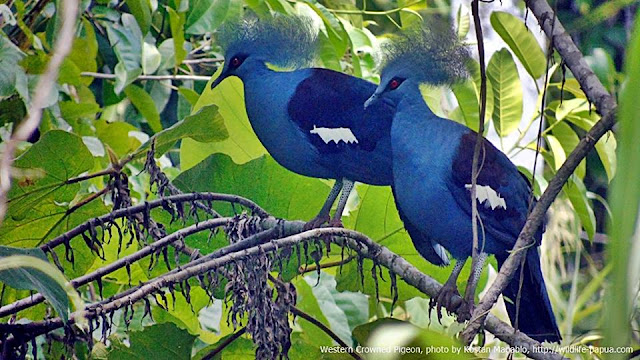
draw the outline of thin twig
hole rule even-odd
[[[234,341],[244,334],[246,333],[246,327],[244,327],[234,333],[230,336],[225,339],[221,344],[206,355],[200,360],[211,360],[229,345]]]
[[[319,269],[324,269],[338,266],[346,264],[355,258],[355,256],[348,256],[348,257],[341,260],[319,264]],[[317,272],[318,266],[315,264],[311,264],[307,266],[301,266],[298,270],[298,274],[303,274],[311,272]]]
[[[329,328],[324,324],[305,312],[301,310],[296,307],[291,307],[291,313],[296,316],[300,317],[311,323],[320,329],[328,335],[342,347],[347,349],[351,347],[345,343],[342,339]],[[358,354],[354,351],[348,351],[348,354],[355,359],[360,360],[364,359]]]
[[[177,80],[182,81],[186,80],[201,81],[208,81],[212,78],[210,76],[188,75],[140,75],[134,80],[152,80],[156,81],[169,80]],[[100,73],[92,72],[82,72],[81,76],[97,78],[104,79],[115,79],[117,75],[113,74]]]
[[[51,91],[56,91],[54,86],[58,77],[59,69],[67,55],[70,51],[72,46],[78,6],[78,1],[74,0],[64,0],[61,2],[62,8],[58,12],[61,16],[62,25],[58,34],[52,55],[47,66],[45,73],[41,75],[38,81],[27,116],[23,121],[15,130],[10,139],[6,142],[0,162],[0,226],[7,212],[8,193],[11,187],[12,167],[14,159],[14,155],[17,145],[22,141],[26,141],[38,127],[40,123],[42,112]]]
[[[341,14],[364,15],[370,15],[385,16],[393,14],[401,11],[412,6],[422,3],[425,0],[418,0],[404,5],[400,7],[388,10],[380,11],[355,10],[335,9],[326,9],[335,14]],[[438,12],[440,10],[434,10]],[[430,9],[425,9],[428,10]]]
[[[480,16],[479,15],[479,0],[473,0],[471,5],[474,22],[479,57],[480,77],[481,79],[480,92],[479,117],[478,128],[472,161],[471,184],[470,198],[472,209],[472,234],[473,238],[472,255],[472,269],[476,269],[478,260],[479,252],[478,223],[479,217],[476,198],[477,186],[477,180],[482,167],[479,163],[480,153],[484,153],[483,140],[485,114],[486,112],[486,73],[483,35]],[[473,277],[474,271],[472,271],[471,277]],[[468,284],[475,283],[470,281]],[[467,293],[465,290],[465,297]]]

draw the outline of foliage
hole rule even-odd
[[[320,326],[290,312],[294,306],[333,331],[347,345],[383,344],[387,334],[394,333],[402,346],[458,346],[453,337],[462,327],[446,314],[441,323],[427,309],[424,294],[357,253],[322,238],[240,259],[182,277],[181,266],[205,264],[231,244],[263,232],[288,231],[267,221],[264,212],[281,219],[308,220],[319,210],[331,186],[325,180],[306,178],[287,171],[270,158],[254,134],[245,113],[242,82],[232,77],[213,90],[209,86],[222,59],[215,32],[225,22],[236,21],[251,12],[264,16],[296,13],[312,17],[320,27],[317,65],[377,81],[376,50],[389,33],[411,25],[432,13],[451,13],[446,1],[341,2],[337,1],[231,0],[98,1],[82,3],[71,53],[64,61],[55,90],[48,95],[38,133],[18,148],[8,214],[0,226],[0,245],[11,253],[30,253],[57,266],[72,283],[94,316],[82,333],[93,341],[76,343],[68,328],[22,344],[22,355],[34,343],[39,356],[78,353],[101,359],[140,358],[204,358],[213,352],[224,359],[288,353],[290,358],[322,357],[319,347],[337,343]],[[509,157],[540,152],[533,186],[538,196],[583,136],[600,118],[573,76],[567,72],[560,58],[541,46],[521,19],[505,11],[494,11],[487,25],[504,41],[487,61],[487,131]],[[581,228],[592,240],[609,220],[597,210],[609,206],[597,186],[606,187],[615,176],[630,189],[637,166],[617,169],[616,136],[612,132],[597,142],[595,153],[579,165],[552,209],[545,249],[547,281],[566,344],[599,345],[603,284],[610,269],[597,262],[596,244],[580,240]],[[0,6],[0,135],[5,142],[31,106],[35,85],[47,65],[60,23],[60,2],[14,0]],[[399,218],[390,189],[360,184],[343,220],[346,228],[357,230],[385,246],[442,283],[452,269],[433,266],[417,255]],[[69,306],[58,272],[20,268],[20,274],[0,272],[3,283],[1,306],[8,306],[36,290],[46,297],[17,313],[18,322],[43,321],[50,305],[65,322]],[[471,63],[469,79],[448,89],[424,89],[424,97],[436,113],[477,129],[480,86],[479,64]],[[598,75],[614,93],[626,75],[617,71],[607,52],[598,50],[589,57]],[[471,21],[468,9],[463,4],[456,12],[456,35],[467,42]],[[140,282],[151,287],[147,295],[112,309],[110,300],[132,295]],[[523,106],[531,100],[521,88],[527,81],[535,84],[536,111],[527,114]],[[628,139],[621,150],[621,164],[639,164]],[[622,98],[634,105],[634,68],[627,69],[631,77]],[[634,222],[620,196],[612,211],[618,217]],[[624,139],[632,138],[630,110],[623,107]],[[179,193],[199,193],[186,200],[154,200]],[[537,132],[541,117],[546,125],[539,129],[543,146],[526,134]],[[479,289],[484,289],[494,269],[485,271]],[[460,276],[459,289],[465,288],[469,265]],[[217,198],[207,192],[233,194],[241,197]],[[639,199],[628,190],[618,190],[632,200]],[[228,219],[215,224],[214,211]],[[485,346],[500,344],[491,335]],[[618,280],[625,275],[613,266]],[[621,234],[613,245],[625,243]],[[161,243],[168,233],[176,237]]]

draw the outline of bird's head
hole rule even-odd
[[[218,78],[212,83],[211,88],[215,87],[226,78],[230,76],[236,76],[242,78],[253,70],[259,65],[264,66],[267,62],[280,68],[298,68],[309,64],[313,59],[317,46],[316,38],[317,32],[313,27],[310,19],[299,16],[288,16],[276,14],[259,18],[252,16],[236,22],[224,24],[216,34],[216,40],[224,52],[224,66]]]
[[[381,81],[375,92],[365,104],[365,108],[377,101],[383,101],[394,108],[405,95],[416,96],[416,94],[410,94],[413,90],[419,92],[419,84],[426,83],[432,85],[440,85],[451,84],[461,80],[467,76],[466,63],[469,58],[467,51],[448,25],[437,22],[432,22],[428,25],[415,25],[388,40],[381,48],[382,56],[382,62]]]

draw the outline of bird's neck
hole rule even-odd
[[[450,147],[451,143],[460,132],[453,121],[441,118],[434,114],[424,101],[417,84],[414,88],[404,90],[403,98],[398,104],[392,126],[391,133],[394,155],[394,160],[404,164],[407,170],[416,165],[415,161],[425,161],[425,159],[432,159],[449,156],[451,154],[445,154]]]

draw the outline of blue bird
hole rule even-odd
[[[419,89],[419,84],[426,83],[437,85],[450,84],[465,76],[465,64],[468,54],[451,31],[440,31],[417,28],[405,32],[385,47],[385,56],[380,85],[366,103],[365,107],[385,105],[394,116],[391,129],[393,164],[393,188],[397,206],[408,229],[421,235],[411,237],[420,254],[434,242],[445,248],[456,261],[453,271],[437,298],[439,304],[450,304],[451,295],[458,294],[456,280],[468,257],[472,256],[471,168],[477,133],[461,124],[436,116],[425,103]],[[532,197],[529,183],[507,156],[482,137],[479,175],[477,179],[476,194],[479,216],[479,260],[471,275],[462,304],[464,311],[471,312],[475,289],[487,254],[495,254],[500,268],[508,256],[525,222]],[[512,324],[538,341],[560,342],[561,338],[548,296],[541,270],[537,246],[541,242],[543,227],[535,235],[536,245],[528,249],[524,266],[515,276],[503,293],[510,301],[505,301]],[[523,280],[519,300],[519,313],[516,305],[521,275]]]
[[[227,24],[216,37],[225,52],[225,62],[221,74],[212,84],[212,89],[229,76],[236,76],[243,82],[247,115],[255,133],[267,150],[279,164],[293,172],[310,177],[336,179],[335,184],[318,215],[308,223],[308,228],[318,226],[329,220],[329,212],[338,195],[342,191],[335,215],[328,224],[341,226],[340,219],[354,181],[375,185],[390,185],[392,181],[390,131],[392,116],[383,105],[372,105],[366,111],[362,105],[375,91],[376,85],[368,81],[328,69],[316,68],[301,68],[312,60],[316,47],[315,34],[307,19],[294,16],[277,16],[270,18],[246,19],[239,23]],[[444,251],[438,244],[423,249],[423,255],[438,264],[448,264]],[[298,68],[292,71],[274,71],[268,64],[283,68]]]

